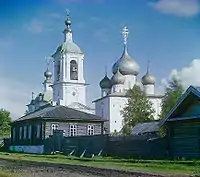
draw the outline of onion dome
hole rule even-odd
[[[117,72],[112,76],[111,81],[112,85],[124,84],[125,79],[123,75],[120,73],[119,69],[117,69]]]
[[[156,81],[156,79],[151,73],[150,75],[149,69],[149,65],[148,63],[147,71],[145,75],[143,76],[141,80],[143,85],[154,85]]]
[[[49,71],[48,67],[47,69],[44,73],[44,76],[47,78],[51,78],[52,77],[52,73],[53,72]]]
[[[124,75],[138,75],[139,71],[139,66],[129,55],[127,51],[126,47],[124,47],[124,51],[120,59],[114,64],[112,68],[113,73],[114,75],[119,67],[119,69],[121,74]]]
[[[112,68],[113,74],[115,74],[116,73],[118,68],[119,68],[120,73],[123,75],[138,75],[139,71],[139,69],[140,69],[138,64],[130,57],[127,51],[127,45],[128,31],[127,27],[124,27],[122,34],[123,34],[124,46],[124,50],[122,55],[120,59],[114,64]]]
[[[103,89],[110,89],[112,86],[111,81],[107,76],[106,74],[105,77],[101,80],[99,84],[102,90]]]

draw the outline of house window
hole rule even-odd
[[[36,138],[40,138],[40,134],[41,130],[40,132],[41,128],[41,125],[39,124],[37,125]]]
[[[94,135],[94,126],[92,125],[88,125],[88,135]]]
[[[30,124],[28,127],[28,139],[31,139],[32,128]]]
[[[24,126],[23,138],[26,139],[27,137],[27,126]]]
[[[70,125],[70,136],[76,136],[77,134],[77,126],[75,125]]]
[[[22,137],[22,127],[20,127],[19,132],[19,138],[21,141]]]
[[[53,132],[56,130],[58,130],[58,124],[52,124],[51,127],[51,133],[53,136]]]
[[[14,142],[15,140],[15,138],[16,134],[15,136],[16,132],[16,130],[17,129],[13,128],[13,136],[12,137]]]

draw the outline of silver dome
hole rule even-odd
[[[112,85],[123,84],[124,84],[125,79],[123,75],[120,73],[119,69],[117,69],[117,72],[112,76],[111,81]]]
[[[127,51],[126,47],[125,46],[124,51],[120,59],[114,64],[112,68],[113,74],[115,74],[116,73],[118,68],[119,68],[121,74],[124,75],[138,75],[139,71],[139,69],[140,69],[138,64],[130,57]]]
[[[44,73],[44,75],[47,79],[48,78],[52,77],[52,73],[51,70],[50,72],[48,68]]]
[[[102,89],[106,88],[109,89],[112,87],[111,81],[107,76],[106,74],[105,77],[101,80],[99,84]]]
[[[143,85],[154,85],[156,81],[156,79],[153,75],[152,76],[149,72],[148,70],[147,73],[143,76],[141,80]]]

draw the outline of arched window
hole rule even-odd
[[[58,61],[57,68],[57,80],[61,79],[60,78],[60,61]]]
[[[78,80],[78,66],[76,61],[75,60],[71,60],[70,63],[70,79],[73,80]]]

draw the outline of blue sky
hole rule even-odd
[[[1,25],[0,30],[0,79],[2,87],[0,90],[1,101],[0,106],[9,110],[14,117],[24,113],[25,109],[25,104],[30,100],[32,91],[37,92],[42,91],[42,83],[44,79],[43,73],[45,69],[45,56],[49,56],[53,54],[58,46],[63,42],[64,37],[62,32],[65,27],[64,23],[66,16],[66,9],[70,9],[74,41],[79,45],[81,49],[85,54],[85,79],[90,85],[88,88],[88,103],[100,96],[99,81],[104,75],[104,69],[106,64],[108,68],[108,73],[111,77],[111,69],[112,65],[120,56],[122,52],[122,40],[121,31],[123,26],[126,24],[129,30],[128,49],[130,56],[135,59],[141,68],[139,78],[145,73],[148,59],[151,61],[151,72],[157,77],[157,91],[162,90],[162,85],[171,75],[175,74],[183,80],[185,86],[192,84],[200,84],[199,74],[200,62],[200,2],[196,0],[94,0],[5,0],[0,2],[0,21]]]

